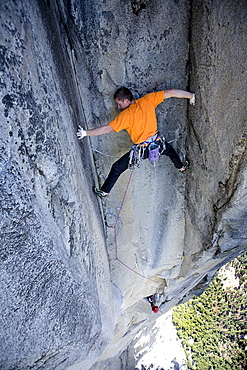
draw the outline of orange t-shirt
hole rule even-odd
[[[109,123],[109,124],[116,133],[124,129],[128,132],[130,136],[133,143],[137,144],[142,142],[148,139],[152,136],[157,132],[157,121],[156,116],[155,109],[157,105],[164,101],[164,91],[160,91],[156,92],[150,93],[139,99],[135,100],[135,103],[131,105],[120,113],[114,120]]]

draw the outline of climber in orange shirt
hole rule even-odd
[[[155,110],[156,106],[166,99],[171,97],[186,98],[190,100],[190,104],[195,105],[195,94],[182,90],[174,89],[155,92],[150,93],[139,99],[134,99],[131,91],[125,87],[121,87],[114,93],[114,99],[118,108],[123,111],[112,121],[108,124],[89,130],[84,130],[80,125],[77,134],[79,140],[86,136],[95,136],[108,133],[112,131],[118,132],[124,129],[128,132],[134,144],[129,152],[125,154],[113,164],[109,174],[101,189],[94,188],[94,192],[101,198],[104,198],[110,191],[121,174],[127,169],[135,166],[139,166],[140,159],[149,159],[154,162],[162,154],[169,156],[175,166],[181,173],[185,173],[189,165],[188,161],[182,163],[174,148],[161,137],[158,132],[156,115]]]

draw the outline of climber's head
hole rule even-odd
[[[117,90],[114,95],[114,99],[117,105],[118,109],[122,109],[123,110],[127,108],[132,104],[134,103],[133,95],[131,91],[127,88],[126,87],[122,87],[118,89]]]
[[[154,313],[158,313],[159,309],[159,307],[158,306],[154,306],[153,305],[152,310]]]

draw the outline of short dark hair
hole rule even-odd
[[[117,89],[114,95],[114,100],[117,99],[121,101],[124,101],[124,99],[128,99],[130,101],[134,100],[133,99],[133,95],[131,91],[127,88],[126,87],[122,87]]]

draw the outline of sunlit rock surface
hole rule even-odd
[[[244,0],[215,2],[207,1],[84,1],[1,1],[0,5],[1,31],[0,75],[1,81],[1,143],[0,162],[1,192],[1,314],[0,367],[4,369],[23,368],[42,369],[94,369],[123,352],[121,367],[128,368],[125,351],[131,340],[160,315],[151,313],[150,305],[144,298],[160,290],[167,298],[162,307],[162,313],[193,295],[201,293],[219,267],[246,248],[246,22],[247,8]],[[157,112],[160,130],[175,147],[182,159],[186,156],[190,159],[191,169],[185,176],[178,173],[167,157],[162,157],[155,167],[146,160],[131,176],[129,171],[123,174],[107,199],[103,203],[92,194],[92,186],[104,181],[115,158],[128,151],[131,143],[126,133],[112,134],[78,141],[76,136],[77,124],[89,129],[107,123],[117,115],[112,94],[121,84],[131,88],[136,98],[150,91],[173,88],[187,89],[196,93],[196,106],[192,107],[183,99],[170,99],[159,105]],[[122,207],[122,201],[129,181],[128,190]],[[91,145],[103,154],[93,151]]]
[[[143,365],[146,369],[153,366],[153,369],[157,369],[162,368],[168,370],[173,370],[180,369],[187,370],[186,357],[180,339],[178,338],[176,330],[172,323],[172,313],[171,311],[159,317],[151,328],[146,328],[136,337],[132,343],[133,345],[133,353],[136,363],[135,367],[139,370],[143,370]]]
[[[104,362],[92,365],[94,366],[90,369],[99,370],[105,370],[128,369],[143,370],[147,369],[162,370],[187,370],[186,360],[186,356],[182,346],[181,341],[178,337],[176,330],[172,323],[172,317],[171,310],[158,318],[155,323],[147,322],[143,328],[134,338],[126,350],[117,356]]]

